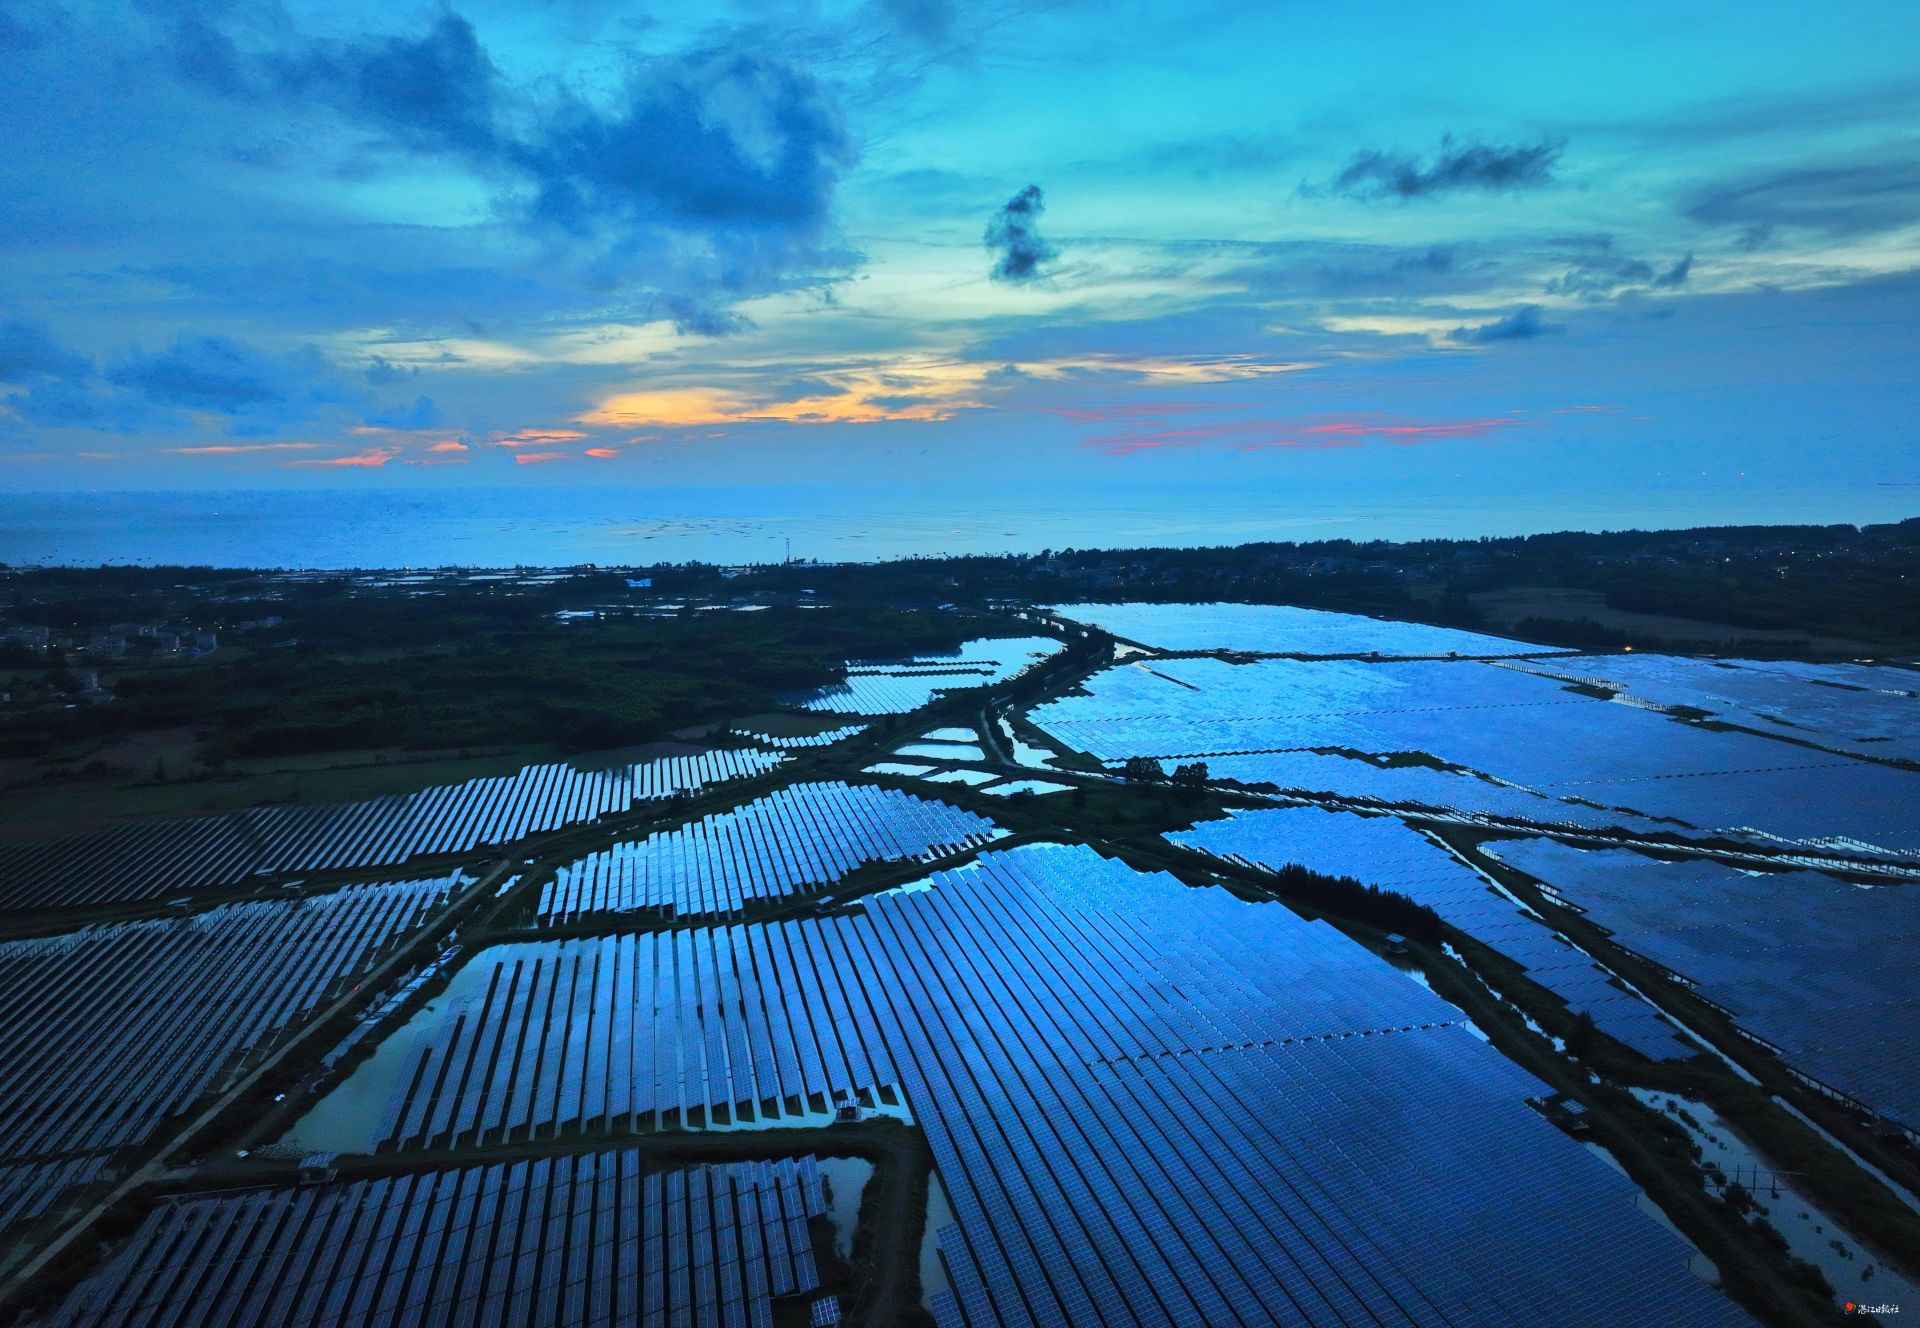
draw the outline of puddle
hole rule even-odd
[[[1772,1170],[1761,1156],[1706,1105],[1666,1092],[1632,1087],[1635,1098],[1678,1124],[1698,1147],[1709,1193],[1720,1195],[1732,1184],[1738,1184],[1754,1199],[1755,1211],[1785,1239],[1792,1255],[1820,1269],[1841,1301],[1920,1305],[1920,1285],[1888,1267],[1794,1185],[1790,1176]]]
[[[833,1226],[835,1253],[843,1260],[851,1260],[861,1201],[867,1184],[874,1173],[874,1164],[862,1158],[840,1157],[817,1157],[816,1163],[823,1178],[828,1204],[827,1215]]]

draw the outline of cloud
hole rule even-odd
[[[420,395],[410,405],[372,412],[365,417],[364,424],[370,427],[409,431],[435,428],[440,420],[440,413],[434,401],[425,395]]]
[[[136,351],[108,368],[105,377],[110,384],[129,389],[155,404],[233,415],[273,408],[300,416],[313,406],[341,404],[354,400],[353,394],[339,384],[327,359],[312,346],[282,356],[268,353],[223,336],[180,336],[169,349],[149,354]]]
[[[468,443],[462,440],[443,440],[432,444],[426,449],[431,453],[465,453],[471,450]]]
[[[879,0],[879,8],[888,21],[903,33],[931,46],[943,45],[952,37],[955,17],[953,0]]]
[[[835,97],[805,69],[769,53],[746,33],[719,32],[699,47],[677,54],[631,58],[616,90],[593,101],[553,80],[517,86],[503,75],[466,19],[445,11],[417,35],[328,40],[282,36],[271,49],[248,51],[195,15],[173,25],[175,61],[195,84],[285,116],[291,107],[322,108],[394,146],[465,170],[491,197],[493,213],[556,254],[576,260],[589,283],[603,289],[632,283],[652,292],[650,313],[690,335],[718,336],[749,325],[728,306],[747,298],[836,279],[858,260],[829,243],[829,213],[838,182],[858,157]],[[368,171],[390,169],[384,158],[364,155]]]
[[[267,57],[263,71],[279,94],[307,97],[330,105],[353,118],[383,130],[401,144],[422,151],[453,149],[485,158],[498,150],[496,93],[497,71],[477,39],[472,25],[456,14],[442,13],[418,39],[393,36],[350,42],[313,42],[298,50]]]
[[[1653,289],[1678,289],[1688,283],[1694,259],[1690,252],[1662,269],[1643,259],[1623,259],[1611,254],[1609,245],[1599,245],[1593,252],[1574,257],[1574,268],[1545,283],[1547,293],[1571,295],[1588,300],[1608,299],[1626,292]]]
[[[410,367],[399,365],[384,357],[376,355],[368,363],[364,372],[367,382],[376,386],[383,386],[417,376],[419,371],[417,366]]]
[[[1652,285],[1658,288],[1676,289],[1685,285],[1689,280],[1695,256],[1690,252],[1674,262],[1670,267],[1653,279]]]
[[[275,452],[312,450],[320,445],[310,442],[274,442],[272,443],[225,444],[189,446],[165,449],[169,454],[187,456],[220,456]]]
[[[1295,420],[1225,420],[1096,435],[1082,439],[1082,447],[1108,455],[1123,456],[1151,450],[1225,446],[1240,450],[1320,450],[1355,447],[1380,439],[1403,447],[1433,441],[1492,436],[1528,426],[1530,421],[1517,414],[1495,417],[1431,421],[1411,421],[1388,417],[1310,418]]]
[[[1920,221],[1920,165],[1908,159],[1794,166],[1714,183],[1694,193],[1685,214],[1698,223],[1741,227],[1740,246],[1756,249],[1780,229],[1796,228],[1837,236],[1855,236],[1894,229]]]
[[[1544,322],[1541,308],[1537,305],[1524,305],[1505,316],[1483,324],[1457,327],[1448,333],[1448,340],[1458,343],[1475,345],[1535,339],[1540,336],[1561,331],[1561,326]]]
[[[356,453],[328,458],[292,460],[284,463],[287,467],[326,469],[336,468],[355,469],[379,469],[400,455],[400,449],[396,447],[379,447]]]
[[[1412,155],[1372,149],[1359,152],[1328,187],[1329,191],[1363,199],[1417,199],[1463,190],[1514,191],[1553,184],[1553,170],[1566,146],[1564,139],[1546,139],[1531,145],[1500,145],[1463,141],[1447,135],[1429,164]]]
[[[91,363],[87,358],[59,344],[43,324],[16,319],[0,323],[0,382],[17,383],[39,378],[70,378],[83,376],[91,371]]]
[[[620,455],[617,449],[608,447],[585,448],[583,455],[598,459],[611,459]]]
[[[542,451],[540,452],[521,452],[514,454],[515,465],[536,465],[573,459],[572,454],[558,451]]]
[[[1016,284],[1028,283],[1042,276],[1041,267],[1057,256],[1057,250],[1038,232],[1038,220],[1044,209],[1044,194],[1038,185],[1028,184],[994,214],[986,229],[983,243],[997,254],[990,274],[993,280]]]
[[[532,446],[550,446],[554,444],[586,440],[590,435],[576,430],[525,428],[510,434],[500,435],[493,440],[496,446],[507,448],[518,448]]]

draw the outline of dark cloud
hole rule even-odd
[[[1694,261],[1694,254],[1688,253],[1676,261],[1664,271],[1654,278],[1651,284],[1655,287],[1666,289],[1676,289],[1683,286],[1688,282]]]
[[[1263,261],[1237,269],[1232,275],[1253,291],[1267,296],[1379,296],[1457,293],[1481,289],[1488,285],[1494,266],[1484,255],[1467,261],[1455,246],[1431,246],[1408,250],[1379,246],[1322,244],[1317,242],[1282,245]]]
[[[168,349],[150,354],[136,352],[109,367],[104,377],[110,384],[127,389],[156,405],[232,415],[267,410],[302,419],[315,407],[354,402],[356,395],[341,385],[325,357],[312,347],[279,356],[222,336],[182,336]]]
[[[0,10],[0,52],[27,50],[39,44],[39,35],[14,16]]]
[[[1561,326],[1544,322],[1541,308],[1536,305],[1525,305],[1498,319],[1480,325],[1455,327],[1448,335],[1449,340],[1463,344],[1488,344],[1511,341],[1529,340],[1548,334],[1560,332]]]
[[[401,430],[420,430],[433,428],[440,423],[441,415],[435,402],[429,396],[419,395],[410,405],[371,412],[365,418],[364,423],[371,427]]]
[[[243,50],[211,21],[189,11],[169,27],[175,63],[192,82],[282,116],[291,108],[322,109],[407,151],[446,158],[474,174],[494,193],[495,213],[541,241],[548,258],[574,259],[575,277],[602,291],[634,283],[648,289],[659,314],[692,335],[719,335],[748,325],[728,307],[741,299],[834,280],[856,259],[826,244],[832,198],[857,153],[833,96],[808,73],[741,40],[720,40],[686,53],[634,61],[617,93],[596,102],[548,84],[516,87],[505,79],[465,18],[444,12],[417,36],[279,41],[270,49]],[[390,169],[390,159],[373,150],[339,166],[353,178]]]
[[[1039,279],[1042,266],[1057,256],[1057,250],[1038,231],[1038,220],[1044,209],[1044,195],[1038,184],[1028,184],[995,213],[986,228],[984,243],[997,254],[990,275],[995,280],[1017,284]]]
[[[1462,141],[1447,135],[1429,164],[1412,155],[1375,149],[1359,152],[1328,187],[1329,191],[1365,199],[1395,198],[1405,200],[1464,190],[1513,191],[1552,184],[1554,168],[1565,146],[1564,140],[1547,139],[1535,144],[1506,146]]]
[[[39,378],[63,378],[83,376],[91,370],[91,364],[85,357],[59,344],[44,325],[17,319],[0,323],[0,382],[16,383]]]
[[[645,65],[634,76],[617,108],[609,113],[576,101],[567,103],[511,154],[539,186],[531,212],[562,229],[583,233],[603,223],[668,221],[716,227],[815,229],[823,222],[837,181],[856,156],[836,106],[810,75],[745,50],[714,49]]]
[[[1781,229],[1796,228],[1844,237],[1892,230],[1920,220],[1920,163],[1903,159],[1790,167],[1717,183],[1697,191],[1685,209],[1690,219],[1704,224],[1740,226],[1742,247],[1757,248]]]
[[[1647,260],[1616,253],[1611,235],[1563,238],[1558,244],[1569,251],[1564,260],[1572,264],[1567,271],[1545,283],[1544,289],[1551,294],[1571,295],[1591,301],[1619,298],[1653,289],[1677,289],[1688,283],[1694,259],[1690,252],[1661,268]]]
[[[418,368],[398,365],[382,356],[375,355],[364,370],[367,382],[377,386],[387,385],[417,376]]]
[[[731,335],[750,330],[754,325],[750,318],[707,300],[686,296],[665,296],[654,301],[649,312],[653,318],[664,318],[682,335],[715,338]]]
[[[449,12],[436,18],[426,33],[418,38],[386,37],[355,42],[311,43],[301,50],[270,56],[263,65],[276,93],[319,100],[362,122],[381,129],[406,146],[422,150],[453,149],[484,156],[497,151],[496,70],[467,20]]]
[[[905,34],[933,46],[941,45],[949,41],[953,35],[955,12],[952,0],[879,0],[880,10],[891,24]]]

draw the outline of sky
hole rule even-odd
[[[994,485],[1062,495],[1210,483],[1245,494],[1568,495],[1624,485],[1680,486],[1733,516],[1758,494],[1830,493],[1835,514],[1920,505],[1914,432],[1920,355],[1920,6],[1872,3],[1698,5],[961,3],[955,0],[635,5],[591,1],[3,0],[0,30],[0,490],[480,485]]]

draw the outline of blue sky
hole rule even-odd
[[[247,3],[243,0],[23,0],[0,10],[0,489],[515,483],[991,483],[1145,491],[1178,482],[1275,492],[1568,493],[1621,484],[1690,486],[1737,515],[1746,495],[1792,488],[1895,502],[1920,489],[1913,458],[1920,309],[1920,7],[1879,3],[1582,6],[977,4],[924,0],[827,4]]]

